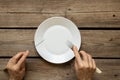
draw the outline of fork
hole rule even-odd
[[[72,49],[72,48],[74,45],[71,41],[67,40],[66,43],[67,46]],[[99,74],[103,72],[97,67],[96,68],[96,73],[100,73]]]

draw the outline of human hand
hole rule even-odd
[[[82,51],[78,52],[78,50],[76,46],[73,46],[73,50],[75,55],[75,64],[74,64],[76,75],[78,79],[79,80],[91,80],[93,76],[96,69],[96,65],[94,59],[92,59],[92,57],[84,51]]]
[[[8,62],[6,68],[9,74],[9,80],[22,80],[25,74],[25,62],[27,55],[28,57],[29,51],[28,50],[25,52],[20,52],[11,58]]]

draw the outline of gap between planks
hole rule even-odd
[[[119,61],[120,57],[91,57],[94,59],[118,59]],[[38,58],[42,59],[42,57],[38,56],[30,56],[26,58],[31,59],[38,59]],[[8,59],[14,57],[12,56],[0,56],[0,59]]]
[[[111,28],[103,27],[102,28],[98,27],[99,28],[95,27],[78,27],[79,30],[120,30],[120,28],[113,28],[115,27]],[[0,29],[28,29],[29,30],[33,29],[37,29],[37,27],[0,27]]]

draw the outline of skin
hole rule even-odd
[[[78,50],[76,46],[73,46],[73,50],[75,57],[75,62],[74,66],[76,74],[78,80],[92,80],[92,78],[96,69],[96,65],[94,59],[92,59],[92,57],[84,51],[82,51],[78,52]],[[25,74],[25,62],[26,58],[29,54],[29,51],[25,51],[27,52],[21,52],[12,57],[8,62],[6,68],[8,70],[9,76],[9,80],[22,80]]]
[[[75,64],[74,64],[76,75],[78,79],[79,80],[92,80],[92,78],[96,69],[96,65],[94,59],[92,59],[92,57],[84,51],[82,51],[78,52],[78,50],[76,46],[73,46],[73,50],[75,57]]]
[[[6,68],[9,74],[9,80],[22,80],[25,74],[25,62],[27,55],[28,57],[29,51],[25,51],[27,52],[20,52],[11,58],[8,62]]]

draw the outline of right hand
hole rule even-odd
[[[78,79],[79,80],[91,80],[96,69],[96,65],[94,59],[92,59],[92,57],[84,51],[82,51],[78,52],[78,50],[76,46],[73,46],[73,49],[75,57],[75,64],[74,64],[76,75]]]

